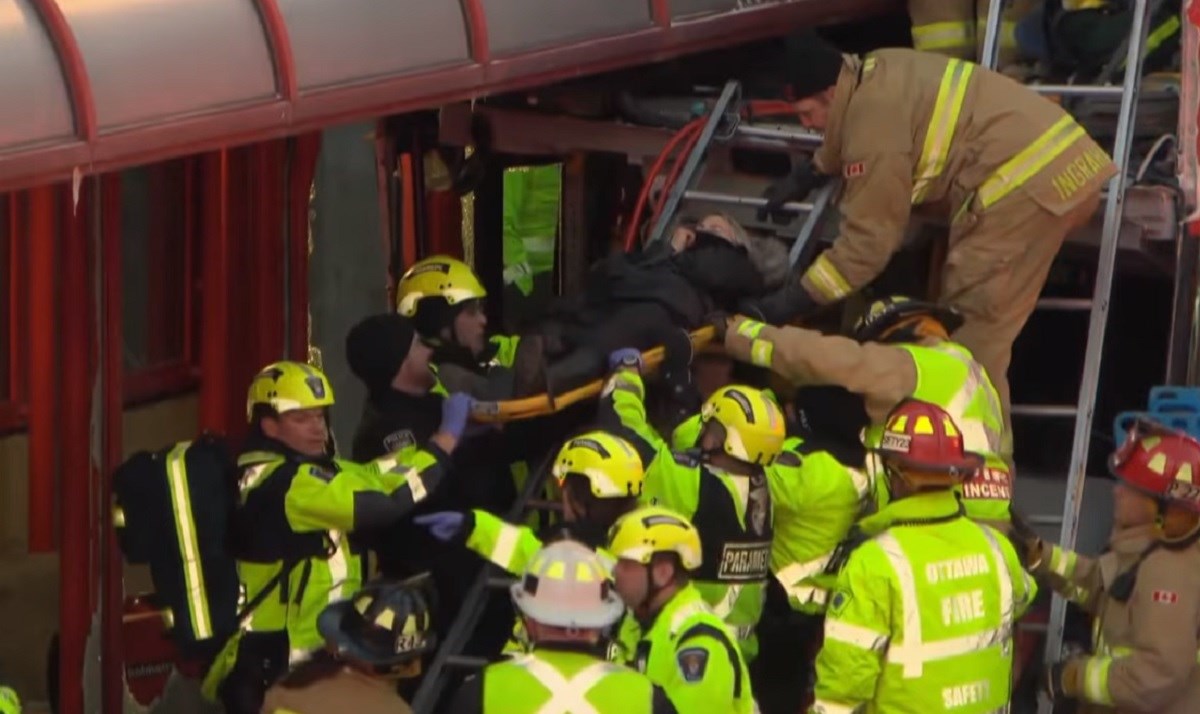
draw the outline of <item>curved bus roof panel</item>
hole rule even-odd
[[[277,0],[292,44],[298,87],[300,92],[347,82],[359,82],[382,76],[409,74],[426,69],[470,62],[469,44],[461,6],[452,0],[342,0],[319,2],[308,0]]]
[[[0,157],[0,191],[296,133],[335,124],[425,108],[663,60],[778,35],[795,28],[859,18],[903,8],[899,0],[0,0]]]
[[[98,130],[101,134],[135,125],[159,122],[177,117],[270,100],[276,96],[275,74],[270,49],[255,7],[242,0],[56,0],[75,37],[90,81]]]
[[[582,39],[604,37],[653,27],[650,2],[643,0],[482,0],[491,54],[501,56]]]
[[[62,79],[62,72],[52,41],[31,5],[25,0],[0,0],[0,98],[0,148],[25,148],[54,141],[72,141],[75,134],[75,123],[70,99]]]

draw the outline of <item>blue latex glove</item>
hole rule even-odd
[[[462,512],[448,511],[442,511],[414,517],[413,522],[425,527],[433,537],[442,542],[448,542],[454,540],[459,534],[462,529],[466,517]]]
[[[475,400],[468,394],[456,392],[444,399],[442,403],[442,421],[438,430],[449,434],[457,439],[461,438],[466,427]]]
[[[637,350],[632,348],[623,348],[610,353],[608,360],[609,369],[613,370],[623,366],[631,366],[635,364],[639,370],[642,365],[641,353]]]

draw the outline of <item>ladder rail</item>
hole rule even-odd
[[[1093,296],[1093,308],[1089,322],[1088,336],[1074,432],[1063,519],[1059,543],[1064,548],[1074,550],[1079,523],[1102,356],[1119,235],[1123,215],[1125,172],[1129,162],[1142,66],[1142,52],[1146,39],[1149,5],[1148,0],[1135,0],[1121,101],[1112,157],[1119,171],[1111,181],[1105,205],[1099,260]],[[1060,658],[1068,603],[1058,594],[1053,598],[1045,649],[1045,661],[1050,664]],[[1044,697],[1039,704],[1039,714],[1049,714],[1053,707]]]
[[[463,657],[462,652],[483,614],[487,599],[491,594],[488,581],[496,577],[495,571],[500,570],[490,563],[484,563],[467,594],[460,609],[445,638],[440,644],[430,665],[415,695],[411,706],[416,714],[432,714],[448,683],[448,670],[462,667],[465,660],[474,658]],[[550,449],[536,470],[526,482],[523,489],[507,515],[507,521],[517,521],[526,511],[528,506],[543,487],[550,472],[557,449]]]
[[[789,250],[789,266],[794,271],[797,267],[804,250],[812,239],[840,185],[840,181],[830,181],[812,194],[811,207],[800,229]]]
[[[736,80],[729,80],[725,85],[718,99],[712,108],[695,145],[689,153],[674,185],[670,187],[666,200],[647,238],[647,244],[653,243],[663,238],[685,193],[691,188],[718,126],[726,115],[727,108],[738,101],[741,92],[740,85]],[[736,132],[736,125],[729,130]]]
[[[979,60],[979,64],[989,69],[995,69],[998,61],[1000,28],[1006,0],[990,0],[988,10],[984,42]]]

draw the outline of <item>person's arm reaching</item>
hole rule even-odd
[[[285,510],[290,526],[298,532],[334,529],[345,531],[386,526],[404,516],[436,489],[448,467],[449,453],[444,446],[454,449],[465,428],[472,401],[465,395],[453,395],[443,402],[443,417],[441,426],[425,450],[407,449],[366,465],[339,462],[336,469],[314,464],[301,464],[289,487],[285,500]]]

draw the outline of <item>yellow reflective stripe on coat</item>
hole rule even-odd
[[[806,272],[805,276],[813,287],[828,302],[833,302],[839,300],[852,292],[850,284],[823,252],[813,263]]]
[[[1148,56],[1157,50],[1165,42],[1178,32],[1181,27],[1181,22],[1178,16],[1172,15],[1165,20],[1148,34],[1143,52],[1143,57]],[[1122,57],[1118,65],[1118,69],[1124,70],[1127,61],[1127,57]]]
[[[1109,706],[1113,704],[1108,685],[1108,674],[1113,661],[1111,658],[1103,658],[1091,657],[1084,660],[1082,688],[1083,699],[1089,702]]]
[[[937,97],[925,135],[923,147],[914,174],[912,204],[919,204],[926,198],[931,185],[944,171],[960,116],[974,64],[951,58],[947,64],[939,88]]]
[[[988,208],[1025,183],[1065,151],[1076,141],[1086,135],[1086,131],[1069,116],[1065,115],[1061,118],[1036,140],[1004,164],[979,187],[977,197],[984,209]]]
[[[974,46],[974,38],[970,21],[946,21],[916,25],[911,28],[914,49],[925,51],[934,51]]]
[[[190,442],[182,442],[170,451],[167,458],[167,472],[173,515],[179,543],[182,548],[181,560],[193,634],[196,639],[205,639],[212,636],[213,632],[208,610],[204,574],[201,566],[198,542],[188,487],[185,463],[185,454]]]

